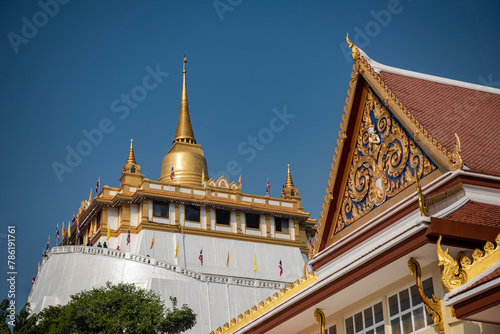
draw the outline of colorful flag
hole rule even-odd
[[[202,251],[204,250],[201,250],[200,253],[199,258],[201,265],[202,267],[203,265],[203,256]]]
[[[177,241],[177,244],[175,250],[175,258],[177,258],[179,246],[179,241]]]
[[[204,170],[202,170],[202,174],[201,185],[204,186],[205,182],[205,177]]]
[[[240,174],[238,182],[240,189],[242,187],[241,176],[241,174]]]
[[[255,272],[257,272],[257,265],[256,258],[254,255],[253,270]]]
[[[50,244],[50,235],[49,235],[47,243],[47,248],[45,249],[49,250]]]
[[[229,252],[228,250],[227,257],[226,266],[228,269],[229,261]]]
[[[71,222],[73,225],[75,223],[76,217],[74,212],[73,211],[73,216]]]
[[[130,227],[128,230],[127,241],[127,245],[129,245],[130,241]]]
[[[304,261],[303,273],[303,277],[307,277],[306,274],[307,276],[306,262]]]
[[[268,178],[267,179],[266,192],[268,196],[270,192],[270,186]]]
[[[282,262],[280,258],[279,264],[280,276],[282,276],[283,270]]]
[[[78,239],[80,235],[79,223],[78,225],[77,223],[77,233],[76,238]]]
[[[107,225],[108,225],[107,231],[107,235],[106,240],[109,240],[111,236],[110,224],[108,221]]]
[[[155,241],[155,233],[154,233],[151,244],[150,249],[152,249]]]
[[[171,180],[173,180],[175,176],[174,173],[174,168],[172,164],[172,166],[170,176]]]
[[[35,283],[36,275],[37,274],[35,274],[32,280],[32,284],[34,284]]]
[[[56,238],[58,242],[60,241],[59,232],[58,225],[57,223],[56,230]]]
[[[62,237],[64,238],[66,233],[65,232],[65,226],[63,221],[62,226]]]
[[[99,176],[95,190],[95,193],[97,193],[99,189],[100,185],[100,178]]]
[[[71,230],[70,232],[71,228],[71,224],[72,223],[68,222],[68,238],[72,237],[71,236]]]

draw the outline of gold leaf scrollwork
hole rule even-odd
[[[431,316],[433,318],[434,324],[441,334],[445,334],[444,328],[443,315],[441,303],[439,299],[433,294],[432,299],[427,297],[424,293],[421,280],[421,271],[420,264],[414,258],[410,258],[408,262],[408,266],[411,274],[416,276],[416,286],[419,296],[426,307],[427,311]]]
[[[317,309],[314,311],[314,315],[317,324],[320,324],[320,334],[324,334],[326,333],[325,330],[326,318],[324,312],[319,309]]]
[[[351,165],[349,169],[348,179],[334,233],[338,233],[352,223],[386,201],[386,199],[394,196],[415,182],[415,173],[420,178],[430,173],[437,168],[422,152],[418,146],[409,137],[396,120],[392,118],[390,111],[383,105],[378,97],[370,90],[367,96]]]
[[[464,264],[471,261],[464,255],[459,255],[460,261],[456,261],[453,257],[448,254],[449,250],[442,251],[441,244],[442,236],[440,235],[436,244],[437,248],[438,261],[438,266],[443,266],[443,271],[441,275],[441,279],[443,284],[448,291],[452,291],[467,282],[467,276],[465,272],[461,270],[461,261]]]

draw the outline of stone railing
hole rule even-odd
[[[112,249],[87,246],[67,246],[53,247],[43,262],[46,262],[53,254],[78,253],[102,256],[106,256],[133,261],[158,267],[201,281],[212,283],[237,285],[242,286],[248,286],[265,288],[280,289],[284,288],[291,282],[286,282],[270,280],[231,276],[220,275],[196,272],[188,269],[149,257],[130,253]]]

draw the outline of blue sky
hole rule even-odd
[[[31,282],[49,235],[54,246],[56,224],[67,223],[100,177],[102,185],[117,186],[127,156],[130,138],[134,139],[136,159],[147,179],[159,179],[162,159],[170,147],[174,136],[180,104],[183,54],[188,53],[188,95],[192,124],[196,138],[204,151],[211,178],[223,174],[231,181],[236,181],[241,172],[244,192],[264,195],[267,177],[271,185],[271,196],[279,197],[286,175],[286,165],[290,163],[295,186],[299,188],[303,206],[315,218],[319,218],[352,67],[343,47],[346,32],[372,59],[391,66],[500,88],[500,22],[497,18],[500,6],[497,1],[364,1],[344,3],[329,1],[251,1],[246,0],[162,1],[67,1],[41,0],[0,2],[0,94],[3,190],[0,194],[0,246],[4,255],[3,276],[7,274],[7,225],[16,225],[17,306],[23,306],[31,288]],[[66,165],[67,150],[78,150],[88,153],[57,177],[53,164]],[[83,147],[84,134],[102,126],[108,131],[90,147]],[[134,93],[141,100],[125,110],[122,96]],[[157,81],[147,81],[150,90],[143,89],[143,80],[150,71],[157,72]],[[269,131],[273,116],[288,114],[274,131]],[[258,147],[250,154],[251,137],[259,138]],[[9,289],[2,278],[1,293],[5,297]]]

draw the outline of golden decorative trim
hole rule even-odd
[[[460,169],[462,169],[463,165],[463,161],[461,155],[460,156],[461,151],[461,147],[460,140],[457,134],[458,133],[455,133],[456,141],[453,153],[451,153],[450,161],[451,167],[452,165],[453,170]]]
[[[314,316],[316,320],[316,324],[320,324],[320,334],[326,334],[325,329],[326,318],[324,312],[319,309],[316,309],[314,312]]]
[[[428,204],[424,195],[421,188],[418,175],[417,173],[415,176],[417,192],[418,192],[418,199],[421,216],[429,217]]]
[[[358,48],[350,41],[348,37],[348,32],[346,35],[346,40],[349,47],[352,50],[351,55],[354,61],[355,61],[359,60],[360,56],[360,53]]]
[[[488,240],[484,246],[484,253],[479,249],[475,249],[472,255],[473,262],[461,251],[454,260],[449,254],[449,249],[448,248],[444,251],[442,250],[441,245],[442,236],[440,235],[437,242],[437,253],[439,262],[438,265],[443,267],[443,271],[441,275],[441,279],[443,284],[448,291],[452,291],[466,283],[486,270],[496,263],[500,261],[500,232],[495,239],[496,247]]]
[[[236,330],[249,323],[273,308],[277,306],[311,285],[318,279],[318,275],[310,271],[307,278],[303,277],[299,280],[295,281],[293,285],[289,284],[286,289],[281,289],[279,293],[274,293],[272,297],[265,298],[265,301],[261,301],[258,305],[254,305],[251,310],[247,310],[242,314],[238,315],[236,319],[234,318],[228,323],[224,324],[223,327],[218,327],[215,332],[213,330],[210,334],[220,333],[225,334],[233,333]]]
[[[414,258],[410,258],[408,262],[408,266],[411,274],[416,276],[416,287],[420,298],[425,305],[428,313],[430,314],[434,321],[434,324],[437,328],[441,334],[445,334],[444,327],[443,314],[442,310],[441,301],[432,293],[432,299],[427,297],[424,293],[421,280],[421,268],[419,263]]]
[[[462,183],[458,183],[452,187],[441,192],[435,194],[431,196],[425,197],[425,203],[428,205],[432,205],[444,199],[457,193],[463,189],[463,187]]]

